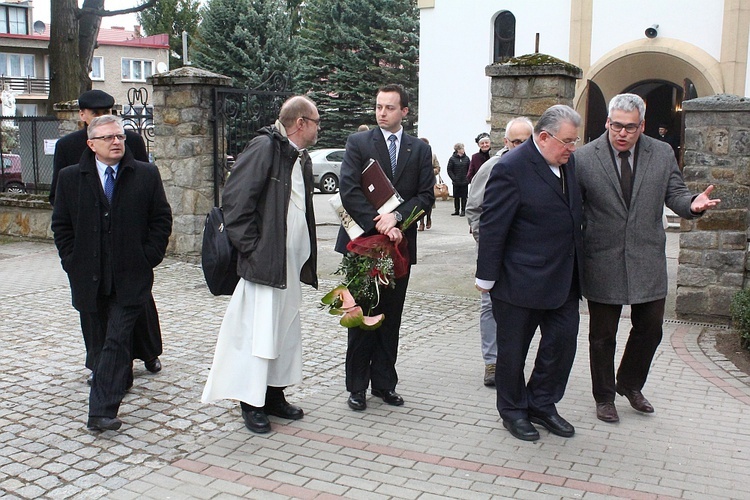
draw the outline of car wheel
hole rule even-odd
[[[25,189],[23,185],[19,183],[13,182],[10,183],[6,184],[5,189],[6,192],[11,193],[25,193]]]
[[[321,192],[329,194],[334,193],[338,190],[338,181],[337,177],[333,174],[330,173],[323,176],[320,182],[319,188]]]

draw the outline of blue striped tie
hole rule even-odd
[[[112,203],[112,200],[115,183],[114,176],[114,171],[112,167],[108,166],[105,172],[105,180],[104,191],[107,198],[110,204]]]
[[[397,138],[395,134],[391,134],[388,139],[390,143],[389,146],[389,152],[392,170],[393,175],[395,176],[397,164],[396,142]]]

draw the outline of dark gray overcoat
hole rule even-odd
[[[578,181],[583,199],[583,222],[584,262],[582,292],[587,299],[606,304],[639,304],[664,298],[667,294],[666,234],[663,224],[663,208],[664,204],[681,217],[691,219],[700,215],[691,213],[690,206],[695,196],[688,191],[670,145],[641,134],[636,152],[635,171],[630,208],[625,203],[606,131],[602,136],[577,150],[575,154]]]

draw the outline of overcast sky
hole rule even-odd
[[[101,26],[105,28],[109,28],[113,26],[121,26],[131,31],[137,23],[137,14],[122,15],[107,17],[103,17]],[[50,2],[53,0],[33,0],[33,21],[41,20],[46,24],[50,24]],[[137,0],[105,0],[104,7],[108,10],[119,10],[136,6],[143,2]],[[82,5],[83,1],[79,0],[79,5]]]

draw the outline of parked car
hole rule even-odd
[[[315,186],[323,193],[331,194],[337,192],[339,185],[341,163],[343,160],[345,149],[321,149],[319,150],[310,151]]]
[[[2,166],[0,166],[0,187],[2,192],[21,193],[26,193],[25,186],[22,180],[21,165],[21,157],[16,154],[2,154]]]

